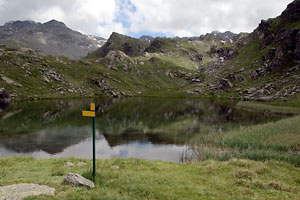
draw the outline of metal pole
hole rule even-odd
[[[93,180],[95,181],[96,168],[95,157],[95,117],[93,117]]]

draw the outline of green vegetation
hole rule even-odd
[[[196,150],[199,160],[213,159],[220,160],[227,160],[233,158],[244,158],[263,161],[268,160],[279,160],[288,162],[296,166],[300,166],[300,157],[299,153],[300,145],[300,136],[299,132],[300,128],[300,115],[295,117],[281,120],[277,122],[270,122],[262,125],[258,125],[247,127],[242,127],[238,130],[235,130],[222,133],[217,133],[201,136],[198,141],[200,144]]]
[[[253,110],[268,112],[276,114],[287,115],[291,115],[300,114],[300,108],[291,107],[283,106],[277,106],[260,103],[250,102],[238,102],[237,105],[238,108],[243,108]]]
[[[123,35],[113,32],[109,39],[108,40],[102,47],[95,51],[91,53],[86,57],[90,58],[94,58],[105,57],[109,52],[110,51],[114,50],[115,51],[119,50],[130,56],[141,56],[146,47],[147,47],[148,43],[140,40]]]
[[[33,56],[23,52],[17,51],[6,51],[4,56],[0,56],[0,86],[5,88],[13,97],[22,99],[27,98],[54,98],[77,97],[85,97],[92,96],[109,95],[110,90],[121,91],[127,95],[144,95],[149,96],[157,94],[167,96],[171,94],[177,96],[182,95],[186,92],[184,87],[189,82],[181,78],[172,78],[165,75],[165,72],[169,70],[172,72],[176,70],[181,70],[187,73],[192,72],[170,62],[166,62],[162,65],[155,65],[145,62],[142,66],[139,63],[128,66],[128,70],[124,71],[122,64],[116,65],[115,71],[102,64],[96,64],[94,60],[90,63],[70,60],[64,58],[60,58]],[[114,89],[106,90],[93,83],[93,80],[105,79],[109,85]]]
[[[97,160],[97,165],[96,188],[90,190],[84,187],[77,187],[63,184],[63,179],[69,172],[81,174],[87,178],[91,178],[91,171],[92,161],[72,158],[66,159],[44,159],[38,160],[27,157],[0,158],[0,175],[1,173],[0,185],[6,185],[20,183],[36,183],[50,186],[56,188],[56,193],[54,197],[41,196],[27,199],[140,199],[297,199],[300,194],[298,189],[300,186],[300,169],[286,163],[272,161],[264,162],[259,162],[243,160],[232,160],[224,162],[210,161],[191,164],[178,164],[158,161],[152,162],[142,160],[130,159],[121,159]],[[63,167],[67,161],[75,163],[74,167]],[[87,162],[86,166],[79,167],[75,164],[80,161]],[[119,166],[119,169],[112,168],[112,166]]]

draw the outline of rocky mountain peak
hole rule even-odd
[[[288,5],[286,9],[281,15],[281,19],[283,20],[287,20],[292,22],[297,21],[299,21],[300,19],[300,0],[296,0],[294,1]]]
[[[43,24],[43,25],[48,26],[53,26],[66,28],[66,25],[62,22],[58,21],[54,19],[53,19],[49,21]]]
[[[28,48],[36,51],[43,55],[47,55],[64,56],[73,59],[78,59],[83,57],[102,46],[106,41],[104,38],[89,35],[85,35],[79,32],[73,30],[69,28],[62,22],[53,19],[45,23],[39,23],[32,21],[14,21],[6,23],[4,26],[0,26],[0,43],[13,48]]]
[[[127,36],[114,32],[113,32],[105,44],[100,48],[94,52],[88,55],[88,57],[103,57],[107,56],[110,51],[121,51],[127,55],[130,56],[139,56],[143,55],[143,53],[148,44],[147,42],[141,41],[138,39]]]
[[[153,41],[155,39],[151,36],[147,35],[142,35],[139,39],[139,40],[149,42]]]
[[[237,40],[238,34],[228,31],[225,32],[213,31],[210,33],[206,33],[208,34],[202,35],[200,36],[200,40],[211,41],[220,41],[224,43],[232,43],[232,42]]]
[[[7,27],[20,28],[28,26],[33,26],[39,24],[35,22],[30,20],[20,21],[21,20],[17,20],[15,21],[11,21],[4,24],[4,27]]]

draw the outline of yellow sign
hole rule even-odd
[[[95,111],[95,103],[91,103],[90,105],[90,109],[91,111]]]
[[[82,115],[86,117],[95,117],[95,112],[91,111],[82,111]]]
[[[87,117],[95,117],[95,103],[91,103],[90,106],[90,110],[92,111],[82,111],[82,116]]]

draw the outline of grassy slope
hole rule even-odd
[[[0,185],[5,185],[19,183],[32,183],[45,184],[56,189],[56,193],[55,197],[40,196],[26,199],[297,199],[300,194],[298,189],[300,185],[300,170],[289,164],[271,161],[267,162],[260,162],[241,160],[232,160],[225,162],[208,161],[192,164],[177,164],[157,161],[153,162],[133,159],[121,159],[97,160],[97,167],[96,188],[91,190],[62,184],[63,179],[68,172],[83,174],[86,178],[91,178],[91,173],[90,171],[92,163],[90,160],[68,159],[46,159],[38,160],[26,157],[16,157],[12,158],[0,158],[0,175],[1,173]],[[64,163],[68,161],[75,163],[82,161],[87,162],[88,165],[81,167],[64,167]],[[113,164],[119,166],[119,169],[112,169]]]
[[[166,62],[162,65],[155,65],[146,62],[144,65],[136,64],[131,65],[128,72],[123,71],[123,65],[116,64],[117,70],[115,71],[110,69],[102,64],[95,64],[85,65],[81,62],[72,61],[61,57],[59,62],[52,57],[42,57],[38,56],[39,61],[33,61],[32,56],[16,51],[11,51],[6,55],[0,57],[0,74],[14,81],[17,84],[9,84],[0,78],[0,86],[7,89],[9,93],[13,94],[20,98],[37,97],[47,98],[56,97],[65,97],[92,96],[103,95],[99,87],[91,83],[92,79],[97,80],[104,78],[115,88],[128,94],[135,95],[140,92],[144,95],[161,95],[163,96],[184,94],[185,90],[182,86],[187,84],[186,80],[174,77],[174,80],[164,74],[167,71],[181,70],[187,72],[192,72],[192,71],[181,67],[171,62]],[[62,75],[64,82],[55,81],[50,79],[51,83],[46,83],[41,74],[45,70],[53,70]],[[74,93],[67,90],[75,88]],[[22,86],[15,85],[20,83]],[[107,78],[107,75],[112,76]],[[27,62],[29,64],[24,66]]]

